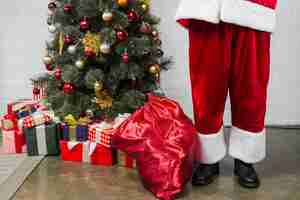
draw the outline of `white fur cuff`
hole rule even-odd
[[[273,32],[275,28],[276,22],[276,15],[274,10],[270,8],[245,0],[223,0],[221,11],[221,20],[225,22],[234,24],[251,28],[258,30],[269,32]]]
[[[229,146],[229,154],[233,157],[237,159],[239,159],[247,163],[256,163],[263,160],[265,158],[266,154],[266,137],[265,130],[259,133],[253,133],[240,129],[236,127],[232,127],[231,132]]]
[[[225,144],[223,128],[221,128],[219,132],[215,134],[211,134],[207,135],[208,134],[203,134],[199,133],[198,136],[200,141],[201,161],[204,164],[213,164],[218,162],[224,158],[226,154],[226,144]]]
[[[181,0],[175,17],[176,21],[182,19],[196,19],[205,21],[213,23],[219,23],[220,19],[221,0]]]

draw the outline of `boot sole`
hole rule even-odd
[[[192,185],[195,186],[206,186],[214,182],[219,176],[218,174],[216,175],[215,175],[211,177],[209,177],[211,178],[205,181],[199,181],[195,182],[197,181],[192,181]]]
[[[239,183],[239,185],[245,188],[250,189],[256,189],[260,187],[260,183],[246,183],[242,181],[241,180],[239,176],[235,174],[237,182]]]

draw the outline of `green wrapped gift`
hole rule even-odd
[[[50,124],[37,126],[32,128],[24,128],[25,138],[26,136],[27,149],[27,153],[29,156],[46,155],[59,155],[59,138],[57,125],[56,123],[52,123]]]

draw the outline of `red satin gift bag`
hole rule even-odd
[[[133,157],[137,159],[137,167],[144,185],[148,189],[158,198],[164,200],[170,200],[175,198],[175,196],[183,190],[185,185],[189,180],[192,174],[193,163],[199,154],[199,147],[197,134],[190,119],[184,113],[177,103],[169,99],[162,97],[152,95],[148,95],[148,102],[142,107],[134,113],[115,131],[113,138],[113,145]]]

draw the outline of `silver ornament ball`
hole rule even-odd
[[[103,43],[100,47],[100,49],[101,53],[105,54],[109,54],[111,51],[111,49],[110,44],[106,43]]]
[[[70,45],[72,46],[69,46],[67,51],[68,51],[69,54],[75,54],[77,49],[76,50],[76,46],[74,45]]]
[[[75,64],[78,69],[82,69],[84,67],[84,63],[85,64],[83,60],[77,60],[75,63]]]
[[[58,30],[57,29],[55,25],[50,25],[49,24],[48,29],[50,33],[54,33]]]

